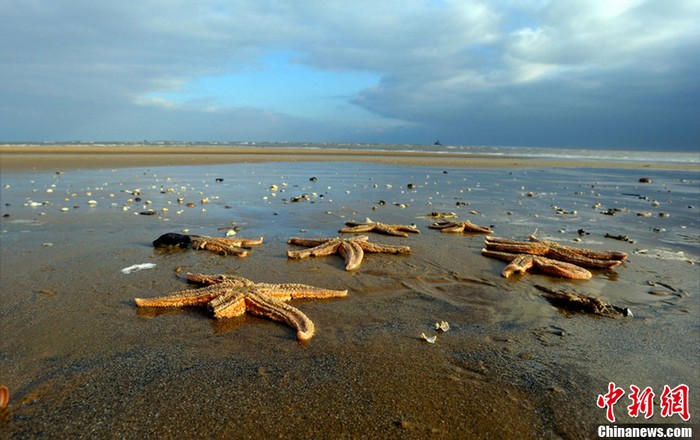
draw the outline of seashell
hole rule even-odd
[[[438,323],[435,323],[436,330],[440,331],[441,332],[446,332],[450,330],[450,328],[449,323],[445,321],[442,321]]]
[[[226,231],[225,235],[226,237],[230,237],[236,235],[236,231],[232,229],[230,229]]]
[[[0,409],[5,408],[7,405],[9,401],[9,389],[4,385],[0,385]]]
[[[153,268],[157,265],[153,263],[145,263],[141,264],[136,264],[122,269],[121,271],[125,274],[129,274],[133,272],[145,269],[149,269]]]
[[[97,205],[98,202],[94,200],[90,199],[87,203],[89,206],[93,206]]]
[[[421,333],[421,338],[429,343],[433,344],[436,343],[437,337],[437,335],[430,337],[428,337],[424,334],[426,333]]]

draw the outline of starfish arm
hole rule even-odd
[[[331,239],[321,244],[311,248],[294,251],[287,251],[288,258],[294,258],[298,259],[303,258],[310,256],[326,256],[331,255],[337,252],[339,247],[342,242],[340,239]],[[292,243],[292,239],[290,239],[290,243],[295,244],[301,244],[299,243]]]
[[[409,235],[405,232],[403,232],[400,225],[387,225],[379,223],[375,225],[374,229],[379,232],[389,235],[406,237]]]
[[[544,243],[552,249],[562,254],[566,254],[571,253],[586,258],[596,260],[623,260],[629,257],[627,253],[619,251],[602,251],[585,248],[579,248],[560,244],[556,242],[537,239],[536,237],[530,236],[529,238],[531,242],[535,242]]]
[[[260,239],[243,239],[245,238],[228,239],[231,243],[236,245],[237,246],[244,246],[261,245],[263,242],[263,237],[258,238]]]
[[[530,269],[534,266],[534,257],[530,255],[518,255],[503,269],[502,274],[503,277],[507,278],[514,273],[524,273]]]
[[[224,293],[213,300],[208,304],[216,319],[229,318],[243,315],[246,311],[245,294],[235,289],[227,289]]]
[[[221,294],[221,286],[215,285],[199,289],[190,289],[178,291],[166,296],[147,299],[141,298],[135,298],[135,302],[138,307],[175,307],[198,306],[204,305]]]
[[[491,227],[481,226],[477,225],[469,221],[462,222],[463,224],[463,229],[466,231],[482,233],[490,233],[493,231],[489,228]]]
[[[519,254],[515,254],[506,252],[502,252],[493,250],[486,248],[481,249],[481,254],[487,257],[496,258],[508,262],[510,262],[516,258]]]
[[[191,242],[193,249],[203,249],[218,253],[223,256],[229,255],[233,255],[241,257],[244,257],[248,255],[247,251],[243,249],[232,240],[223,238],[192,235],[191,238]]]
[[[245,306],[247,311],[253,314],[286,323],[290,326],[297,330],[297,338],[302,341],[310,340],[313,337],[315,330],[313,322],[304,314],[299,310],[278,299],[263,294],[254,290],[252,290],[245,295]]]
[[[394,229],[405,232],[420,234],[420,230],[413,226],[407,225],[387,225]]]
[[[449,229],[451,229],[455,227],[455,223],[453,222],[445,221],[441,221],[432,224],[428,226],[429,228],[434,229],[443,230],[447,229],[449,230],[445,232],[450,232]]]
[[[358,233],[369,232],[375,229],[376,224],[372,223],[366,223],[352,222],[350,221],[345,223],[348,227],[341,228],[338,232],[343,233]]]
[[[442,222],[433,223],[429,227],[433,229],[437,229],[443,232],[457,233],[464,232],[492,233],[491,228],[477,225],[469,221],[459,222],[442,221]]]
[[[541,272],[565,278],[586,280],[591,278],[592,274],[587,270],[574,264],[569,263],[542,257],[534,257],[533,259],[535,267]]]
[[[540,242],[531,242],[510,240],[503,238],[490,236],[486,236],[485,241],[486,247],[490,250],[507,252],[519,254],[544,255],[549,251],[549,247],[545,244]]]
[[[395,245],[391,245],[379,244],[367,242],[358,242],[358,244],[365,252],[376,253],[408,254],[412,251],[409,246]]]
[[[293,237],[288,240],[288,244],[292,244],[297,245],[309,247],[315,247],[336,239],[337,238],[305,238]]]
[[[557,246],[555,247],[550,247],[549,252],[545,255],[549,258],[567,262],[581,266],[593,268],[608,269],[616,266],[622,263],[622,260],[596,259],[586,257],[562,247]]]
[[[359,242],[349,241],[350,240],[341,242],[339,249],[339,253],[344,257],[345,261],[345,269],[348,271],[357,269],[361,264],[364,254],[364,252]]]
[[[187,273],[187,279],[188,281],[205,285],[219,284],[226,283],[227,285],[238,286],[248,286],[253,284],[253,282],[245,278],[236,275],[218,274],[209,275],[203,274]]]
[[[276,284],[258,283],[254,286],[260,292],[284,301],[300,298],[323,298],[342,297],[347,296],[347,290],[331,290],[303,284],[289,283]]]

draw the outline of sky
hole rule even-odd
[[[252,1],[222,0],[0,0],[0,142],[69,141],[230,141],[391,143],[473,145],[700,150],[700,0],[458,0]]]

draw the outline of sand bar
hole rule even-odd
[[[246,163],[278,161],[296,162],[305,161],[345,161],[403,165],[418,165],[440,167],[577,167],[594,168],[603,165],[598,161],[550,159],[509,156],[499,156],[434,152],[378,151],[364,151],[329,148],[325,149],[258,147],[243,147],[120,145],[20,145],[0,145],[0,170],[20,170],[110,168],[134,166],[157,166],[224,163]],[[700,169],[700,165],[678,164],[637,164],[626,162],[605,162],[604,167],[617,168]]]

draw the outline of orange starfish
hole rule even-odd
[[[412,250],[407,246],[401,246],[377,244],[368,242],[369,237],[365,235],[345,239],[340,237],[311,239],[301,238],[291,238],[287,243],[310,247],[309,249],[294,251],[287,251],[288,258],[300,259],[310,256],[326,256],[338,253],[345,258],[346,270],[350,271],[359,268],[363,259],[364,252],[379,253],[408,254]]]
[[[464,232],[491,233],[492,231],[489,227],[479,226],[468,221],[459,222],[441,221],[430,225],[429,228],[433,229],[437,229],[443,232],[457,233]]]
[[[319,298],[342,297],[347,295],[347,291],[330,290],[302,284],[279,284],[257,283],[242,277],[231,275],[219,275],[187,274],[187,280],[208,286],[207,287],[177,291],[167,296],[148,299],[136,298],[135,302],[138,307],[172,307],[207,306],[217,319],[241,316],[246,312],[286,323],[297,330],[298,339],[304,341],[312,338],[315,332],[314,323],[299,310],[287,304],[286,301],[298,298]]]
[[[592,276],[590,272],[582,267],[607,269],[617,266],[627,257],[627,253],[615,251],[599,251],[562,245],[553,241],[543,240],[530,236],[530,241],[516,241],[503,238],[488,236],[485,240],[486,249],[482,249],[482,254],[489,257],[497,258],[511,262],[503,271],[502,276],[507,277],[514,273],[523,273],[532,268],[536,268],[543,272],[567,278],[578,279],[588,279]]]
[[[360,222],[350,221],[346,222],[347,228],[343,228],[338,231],[341,233],[355,233],[370,232],[374,231],[390,235],[406,237],[408,236],[407,232],[419,234],[421,232],[413,226],[386,224],[378,222],[374,222],[369,219],[365,222]]]

